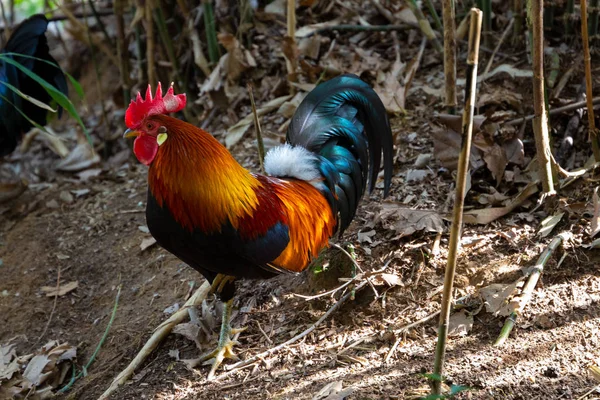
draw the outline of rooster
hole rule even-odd
[[[124,137],[135,137],[133,151],[140,162],[149,166],[146,217],[149,231],[161,246],[204,275],[224,303],[222,324],[217,348],[202,358],[213,363],[208,378],[213,379],[216,370],[225,358],[234,358],[232,335],[236,332],[229,326],[235,288],[234,278],[269,278],[282,273],[303,272],[336,232],[342,234],[352,220],[368,183],[369,191],[373,191],[379,171],[382,151],[384,163],[384,195],[388,194],[391,180],[393,147],[390,126],[383,103],[371,87],[354,75],[344,75],[319,85],[306,96],[294,114],[288,129],[286,143],[269,151],[263,161],[268,176],[253,173],[243,168],[215,138],[205,131],[166,114],[181,111],[187,102],[184,94],[175,95],[172,85],[163,97],[160,82],[154,98],[149,85],[144,99],[140,94],[129,105],[125,117],[127,128]]]
[[[14,87],[23,94],[47,104],[51,102],[51,97],[41,85],[21,70],[0,58],[0,156],[8,155],[15,149],[23,134],[36,124],[43,126],[47,124],[48,111],[25,99],[9,86]],[[65,76],[61,69],[56,66],[56,60],[50,55],[47,39],[45,35],[48,25],[48,21],[44,15],[39,14],[31,17],[21,23],[13,33],[0,54],[15,60],[27,69],[40,77],[64,94],[69,95]],[[59,108],[59,117],[63,109]]]

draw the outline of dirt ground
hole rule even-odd
[[[77,381],[67,396],[80,399],[96,399],[121,369],[132,359],[153,330],[167,316],[163,311],[177,302],[181,306],[190,290],[191,281],[200,286],[202,277],[156,245],[142,252],[139,245],[150,236],[144,231],[145,169],[132,160],[117,170],[110,170],[91,182],[81,183],[61,174],[52,183],[29,190],[5,207],[1,224],[0,343],[16,343],[19,355],[33,352],[52,338],[77,346],[79,366],[86,363],[106,329],[120,284],[122,289],[115,318],[107,338],[86,377]],[[206,381],[207,366],[191,370],[173,357],[175,349],[182,360],[200,355],[195,343],[172,333],[129,382],[111,398],[201,399],[311,399],[328,383],[339,381],[355,389],[350,399],[415,398],[426,393],[426,383],[421,374],[432,369],[437,317],[396,336],[394,329],[428,316],[439,309],[447,233],[441,239],[441,252],[436,257],[425,250],[432,247],[436,234],[418,234],[400,239],[376,224],[375,247],[367,253],[356,233],[372,220],[381,201],[379,189],[363,206],[345,238],[356,244],[359,263],[366,270],[378,269],[389,260],[387,271],[400,279],[395,287],[378,286],[379,298],[367,287],[303,340],[251,367],[228,374],[214,382]],[[532,399],[537,398],[577,398],[595,385],[586,367],[600,362],[599,340],[600,252],[576,246],[587,224],[576,211],[555,229],[572,232],[574,240],[552,256],[530,303],[506,345],[499,348],[491,346],[505,319],[482,312],[476,315],[471,331],[450,341],[447,368],[452,383],[472,388],[458,398]],[[292,294],[313,295],[315,272],[309,271],[294,278],[281,277],[265,282],[240,282],[236,304],[242,310],[234,321],[239,324],[243,314],[248,328],[241,336],[237,354],[244,359],[290,338],[316,321],[333,304],[330,298],[307,301]],[[460,251],[456,296],[476,293],[478,288],[494,283],[511,283],[521,275],[521,268],[530,267],[553,235],[545,239],[536,238],[538,218],[527,221],[529,214],[523,210],[485,227],[466,226],[463,237],[478,237],[478,243]],[[59,297],[48,330],[40,337],[51,315],[54,298],[45,296],[39,288],[56,285],[58,270],[62,284],[78,281],[78,289]],[[563,205],[587,202],[591,195],[589,183],[579,182],[561,199]],[[445,198],[450,191],[450,175],[439,174],[431,179],[431,200]],[[397,169],[391,199],[400,197],[402,166]],[[60,193],[90,189],[71,203],[64,202]],[[408,151],[414,155],[430,141],[424,134]],[[207,350],[216,341],[216,323],[212,336],[204,345]],[[513,240],[505,239],[499,232],[511,233]],[[407,136],[400,132],[398,140],[401,144]]]
[[[353,243],[360,266],[368,272],[385,268],[386,277],[366,286],[305,338],[245,368],[229,371],[220,368],[215,381],[207,381],[208,367],[187,368],[186,361],[215,346],[218,333],[218,315],[212,299],[199,310],[210,333],[202,335],[198,345],[182,335],[172,333],[112,399],[340,399],[344,396],[318,394],[328,385],[351,390],[348,399],[416,399],[430,393],[425,374],[432,371],[450,224],[441,218],[451,212],[454,176],[433,156],[422,167],[414,167],[419,155],[434,154],[436,112],[441,112],[442,59],[427,49],[416,73],[405,112],[391,117],[395,141],[394,175],[390,197],[382,200],[382,184],[364,200],[351,227],[337,243]],[[140,350],[155,328],[203,282],[202,276],[156,245],[143,249],[150,237],[145,225],[146,169],[133,158],[123,140],[112,138],[102,161],[88,175],[54,171],[58,157],[37,139],[26,153],[18,151],[3,162],[5,168],[29,179],[29,188],[19,197],[0,206],[0,347],[14,343],[17,355],[33,354],[52,339],[77,347],[77,371],[87,364],[107,330],[107,335],[85,376],[57,398],[97,399]],[[462,399],[578,399],[597,385],[588,367],[600,365],[600,250],[588,248],[593,192],[599,181],[593,170],[538,207],[538,193],[505,216],[485,225],[465,225],[462,248],[459,254],[455,298],[467,297],[467,304],[453,311],[466,316],[450,338],[446,364],[449,385],[462,385],[470,389],[456,396]],[[246,325],[236,348],[239,358],[246,359],[286,341],[311,326],[340,298],[340,294],[307,300],[296,295],[311,296],[336,287],[350,274],[334,260],[345,259],[340,254],[297,276],[278,277],[268,281],[239,281],[234,326]],[[495,285],[509,285],[521,279],[554,237],[564,231],[570,238],[553,253],[524,312],[504,346],[493,346],[507,317],[486,312],[480,290]],[[444,230],[442,235],[418,229],[403,236],[396,222],[383,216],[385,204],[433,212]],[[479,95],[520,93],[524,96],[503,106],[517,117],[531,112],[530,78],[512,80],[502,76],[480,85]],[[485,207],[484,195],[500,192],[509,199],[525,186],[512,171],[513,182],[496,191],[490,172],[481,167],[472,177],[468,209]],[[376,52],[359,57],[365,80],[374,79],[372,71],[391,69],[391,39],[384,44],[362,36]],[[233,105],[222,115],[209,117],[208,129],[223,141],[224,126],[230,126],[249,111]],[[252,133],[230,150],[243,165],[256,171],[258,166]],[[88,94],[89,113],[98,127],[101,123],[98,98],[94,98],[95,78],[90,67],[79,77]],[[412,60],[418,52],[420,39],[413,30],[400,38],[404,60]],[[283,117],[266,116],[267,141],[281,140]],[[567,168],[581,167],[591,152],[581,137]],[[565,215],[548,236],[538,235],[543,219],[560,212]],[[114,135],[123,131],[123,107],[108,109]],[[551,119],[556,142],[572,113]],[[535,151],[529,124],[523,141],[529,161]],[[73,289],[58,296],[47,296],[44,287],[56,287],[58,278],[61,286]],[[552,107],[574,100],[576,88],[572,84]],[[499,54],[502,63],[521,64],[522,54]],[[337,43],[339,55],[355,47],[345,37]],[[571,83],[581,81],[582,69],[577,67]],[[264,47],[270,38],[266,34],[254,43]],[[417,169],[426,173],[418,179],[407,178]],[[282,59],[264,61],[285,69]],[[120,294],[113,322],[108,329],[119,289]],[[102,95],[108,98],[117,91],[115,84]],[[593,391],[586,399],[600,398],[600,391]],[[266,87],[276,78],[263,76]],[[339,69],[349,70],[340,60]]]

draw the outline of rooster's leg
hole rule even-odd
[[[246,328],[238,329],[231,328],[230,320],[233,307],[233,298],[232,298],[224,302],[222,318],[222,322],[218,344],[215,350],[202,356],[201,359],[206,364],[212,364],[208,377],[209,380],[213,379],[216,371],[225,358],[237,359],[237,357],[233,351],[233,346],[239,343],[231,338]],[[220,274],[213,283],[213,288],[216,288],[219,293],[227,282],[227,281],[232,282],[232,279],[226,279],[231,277],[227,277]]]

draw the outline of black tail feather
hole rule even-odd
[[[340,218],[339,231],[343,232],[353,219],[360,199],[363,195],[368,181],[370,193],[373,191],[380,168],[382,151],[384,162],[384,195],[389,194],[393,164],[393,147],[391,131],[385,108],[380,99],[370,86],[354,75],[343,75],[320,85],[307,95],[294,114],[287,133],[287,140],[290,144],[302,146],[320,156],[326,167],[322,166],[321,171],[326,182],[320,189],[328,199],[332,209]]]
[[[16,61],[38,75],[66,95],[68,94],[67,82],[64,74],[60,68],[55,67],[42,60],[57,64],[55,59],[50,55],[47,40],[45,34],[48,24],[46,17],[40,14],[31,17],[21,23],[13,33],[1,53],[17,53],[28,57],[10,56]],[[16,107],[30,119],[41,126],[46,124],[48,112],[25,100],[4,85],[0,84],[0,155],[6,155],[12,152],[23,134],[32,127],[32,123],[14,108]],[[10,64],[0,61],[0,81],[8,82],[25,94],[47,104],[51,102],[51,97],[41,85]],[[62,111],[59,106],[59,117]]]

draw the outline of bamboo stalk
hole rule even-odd
[[[533,292],[546,264],[553,253],[563,241],[567,240],[567,236],[565,233],[561,233],[553,239],[546,249],[542,253],[534,266],[531,270],[532,271],[519,297],[517,308],[507,318],[499,336],[495,341],[494,346],[499,346],[503,345],[510,334],[515,325],[517,317],[522,314],[525,307],[531,299]]]
[[[287,34],[285,39],[289,42],[287,43],[288,51],[284,51],[286,62],[286,67],[289,81],[296,82],[297,58],[297,46],[295,38],[296,28],[296,0],[287,0]],[[291,85],[290,89],[292,93],[295,91],[295,87]]]
[[[115,0],[114,3],[115,14],[117,30],[117,57],[120,61],[119,66],[122,88],[124,101],[126,105],[130,97],[130,93],[129,90],[131,86],[130,78],[129,73],[130,75],[129,61],[126,42],[125,27],[123,15],[124,13],[124,0]]]
[[[531,11],[530,18],[532,22],[533,50],[533,92],[534,110],[533,129],[535,137],[537,160],[538,158],[539,173],[545,195],[550,195],[555,193],[552,171],[550,143],[549,141],[547,112],[545,102],[544,73],[544,46],[543,23],[543,0],[531,0],[531,7],[527,10]]]
[[[513,39],[513,43],[518,43],[521,39],[521,34],[523,30],[523,5],[522,0],[513,0],[513,9],[515,24],[514,22]]]
[[[444,26],[444,64],[445,86],[445,99],[447,111],[450,115],[456,113],[457,100],[456,85],[456,37],[455,14],[454,0],[443,0],[442,2]]]
[[[566,34],[570,34],[573,32],[573,28],[572,17],[574,14],[574,0],[567,0],[567,4],[565,14],[565,30]]]
[[[147,77],[150,84],[156,84],[157,80],[156,70],[155,63],[155,49],[154,26],[152,8],[153,10],[153,0],[146,0],[145,5],[145,18],[146,42]]]
[[[461,151],[459,157],[453,214],[443,292],[434,367],[434,374],[441,378],[443,374],[444,363],[452,298],[453,284],[457,261],[457,257],[461,234],[464,203],[473,129],[473,121],[476,93],[478,58],[482,20],[482,11],[473,7],[470,12],[471,18],[469,37],[469,47],[467,63],[467,81],[465,97],[466,102],[463,114]],[[440,395],[443,378],[433,382],[433,394]]]
[[[420,29],[427,38],[429,40],[430,40],[435,50],[441,53],[443,52],[443,48],[436,36],[429,22],[417,4],[415,0],[408,0],[406,3],[409,7],[419,22]]]
[[[587,17],[587,0],[581,0],[581,28],[584,56],[584,60],[586,83],[586,93],[588,120],[588,130],[590,139],[592,143],[592,149],[596,163],[600,161],[600,146],[599,146],[597,130],[595,124],[594,112],[592,103],[593,99],[593,86],[591,74],[591,55],[590,57]]]

